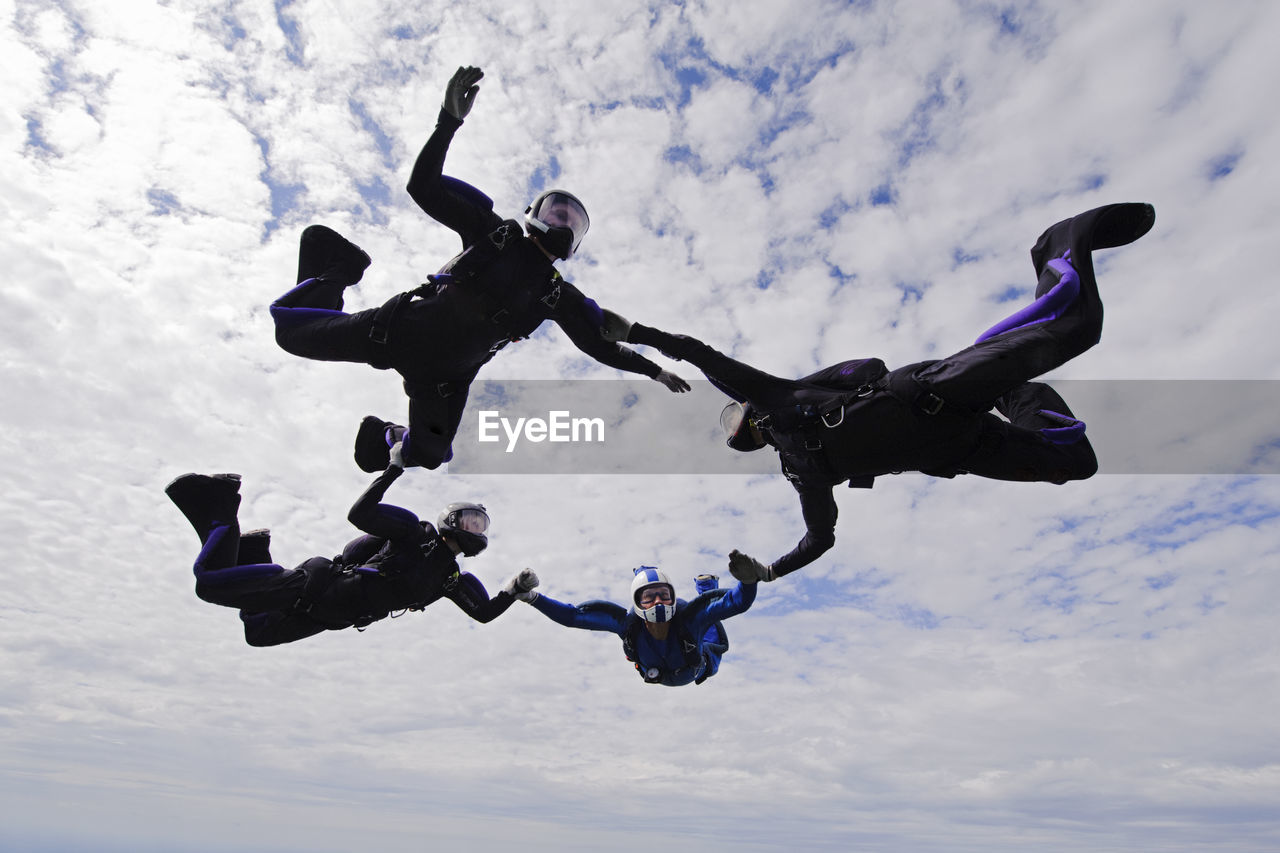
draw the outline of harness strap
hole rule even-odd
[[[911,408],[916,413],[932,417],[941,414],[966,414],[965,410],[950,403],[933,391],[931,387],[914,376],[914,369],[899,369],[888,374],[876,383],[894,397]]]

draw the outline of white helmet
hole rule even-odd
[[[642,566],[634,570],[635,574],[631,587],[631,594],[634,612],[646,621],[654,623],[663,623],[671,621],[675,613],[675,594],[674,587],[665,573],[654,567]],[[652,590],[651,597],[647,605],[641,603],[642,592],[646,590]]]

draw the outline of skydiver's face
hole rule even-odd
[[[550,227],[562,227],[572,229],[576,235],[583,232],[586,221],[581,209],[571,203],[557,197],[542,206],[538,218]]]
[[[638,603],[642,609],[649,609],[660,604],[671,605],[674,601],[673,591],[669,586],[661,585],[647,588],[641,590],[638,596]]]

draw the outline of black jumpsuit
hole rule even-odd
[[[1124,245],[1144,235],[1154,222],[1154,208],[1145,204],[1117,204],[1094,209],[1049,227],[1030,251],[1038,280],[1035,303],[987,332],[974,345],[941,360],[921,362],[889,372],[878,359],[843,362],[799,380],[781,379],[736,361],[697,340],[634,324],[627,341],[657,347],[668,355],[694,364],[716,385],[749,408],[764,437],[779,452],[782,469],[799,493],[806,533],[794,549],[772,564],[778,577],[809,564],[834,544],[837,509],[832,487],[848,480],[851,486],[869,487],[875,476],[912,470],[946,478],[965,472],[994,479],[1059,483],[1091,477],[1097,470],[1096,456],[1066,402],[1048,385],[1029,381],[1092,347],[1100,338],[1103,313],[1090,251]],[[1009,420],[990,413],[993,406]]]
[[[429,284],[380,308],[349,314],[342,312],[342,288],[311,277],[320,273],[303,239],[299,267],[300,284],[271,305],[278,344],[290,353],[311,359],[368,363],[381,368],[392,367],[402,376],[410,400],[409,431],[404,447],[405,461],[433,469],[448,459],[471,385],[480,367],[509,342],[529,336],[547,319],[557,322],[579,349],[605,365],[655,378],[661,368],[631,349],[603,340],[601,307],[559,276],[550,259],[511,220],[505,221],[492,210],[492,202],[475,189],[441,175],[447,148],[462,121],[441,110],[435,130],[418,156],[407,188],[410,195],[427,214],[459,234],[464,249]]]
[[[242,554],[238,520],[214,521],[194,565],[197,596],[208,602],[240,609],[247,643],[258,647],[294,642],[324,631],[365,626],[398,610],[419,609],[446,597],[476,621],[488,622],[505,612],[515,599],[503,590],[491,598],[477,577],[461,571],[453,553],[433,526],[421,521],[409,510],[380,502],[388,487],[403,472],[395,467],[381,474],[351,508],[348,519],[367,534],[350,541],[336,558],[314,557],[290,571],[270,562],[255,562],[258,555]]]

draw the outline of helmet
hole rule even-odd
[[[733,449],[748,452],[760,449],[766,444],[753,427],[752,418],[755,412],[749,405],[731,401],[722,411],[720,418],[721,424],[726,434],[726,445]]]
[[[538,242],[549,252],[559,258],[568,259],[574,254],[589,227],[589,217],[581,201],[564,190],[552,189],[542,192],[525,210],[525,224],[530,236],[536,236]]]
[[[449,534],[455,541],[464,555],[469,557],[477,555],[487,547],[487,531],[490,521],[487,511],[482,504],[467,502],[455,502],[448,505],[439,515],[436,526],[441,535]]]
[[[675,612],[675,598],[674,587],[665,573],[654,567],[642,566],[634,570],[635,574],[631,587],[631,594],[634,612],[646,621],[656,623],[670,622]],[[647,589],[654,589],[661,597],[646,606],[641,605],[642,592]]]

